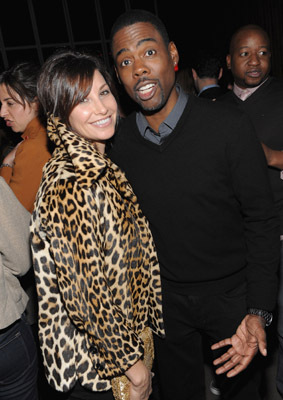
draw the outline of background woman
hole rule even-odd
[[[33,211],[35,199],[42,175],[42,169],[44,165],[50,157],[48,146],[46,129],[42,124],[39,118],[39,105],[37,97],[37,80],[39,72],[39,67],[31,62],[25,62],[17,64],[4,72],[0,75],[0,98],[1,106],[0,115],[4,120],[7,126],[11,128],[14,133],[21,133],[21,140],[8,155],[6,155],[0,167],[0,174],[8,184],[20,202],[30,213]],[[34,332],[37,338],[37,303],[33,272],[31,268],[30,270],[21,281],[22,285],[29,297],[29,302],[26,310],[28,322],[33,326]]]
[[[39,120],[39,106],[37,98],[37,80],[39,67],[29,62],[25,62],[16,65],[5,71],[0,76],[0,96],[1,108],[0,115],[4,120],[7,126],[11,128],[13,132],[20,133],[22,140],[4,159],[0,169],[0,174],[7,182],[19,200],[28,211],[32,213],[36,194],[42,175],[42,169],[44,165],[50,157],[50,153],[47,144],[47,137],[46,130]]]
[[[151,234],[132,189],[121,170],[104,155],[106,142],[114,135],[118,111],[111,80],[100,60],[94,56],[67,51],[51,56],[44,65],[38,82],[38,97],[48,115],[48,135],[56,146],[51,160],[46,164],[32,219],[32,248],[35,266],[39,304],[39,335],[48,382],[59,391],[70,391],[68,399],[112,399],[111,384],[112,379],[125,374],[130,382],[131,400],[148,399],[151,389],[151,373],[142,361],[145,343],[140,337],[144,331],[150,341],[150,326],[158,335],[163,335],[159,268]]]

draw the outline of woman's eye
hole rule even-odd
[[[110,90],[108,89],[103,90],[100,94],[102,96],[108,95],[110,92]]]

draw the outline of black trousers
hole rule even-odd
[[[38,366],[36,344],[30,327],[26,321],[24,314],[22,318],[13,323],[7,328],[0,331],[0,400],[38,400],[37,385],[37,378]]]
[[[205,400],[205,384],[203,350],[203,337],[211,344],[215,343],[222,339],[232,336],[246,314],[246,288],[244,284],[221,295],[209,295],[195,296],[173,293],[163,288],[163,307],[166,336],[165,340],[155,337],[155,355],[156,361],[155,368],[158,393],[153,394],[153,399],[170,400]],[[221,392],[222,399],[237,400],[257,400],[261,398],[258,390],[259,382],[259,367],[258,363],[259,357],[255,357],[247,369],[234,378],[227,378],[223,374],[216,380]],[[216,358],[228,349],[224,348],[212,353],[212,357]]]
[[[71,392],[66,399],[69,400],[114,400],[114,398],[111,390],[104,392],[93,392],[89,391],[84,388],[77,382],[74,389]]]
[[[77,380],[77,382],[73,389],[68,392],[64,393],[55,390],[50,387],[47,390],[46,396],[41,397],[40,400],[77,400],[114,400],[113,394],[111,389],[105,392],[95,392],[85,389]]]

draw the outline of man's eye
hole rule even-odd
[[[146,54],[146,55],[151,56],[157,53],[156,52],[156,51],[151,49],[147,51]]]
[[[130,60],[125,60],[121,62],[121,66],[126,66],[130,65]]]

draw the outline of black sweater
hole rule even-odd
[[[277,280],[276,276],[279,254],[279,237],[278,220],[275,215],[273,198],[269,183],[265,159],[262,149],[250,123],[245,115],[229,105],[198,99],[191,97],[175,129],[162,145],[156,145],[142,138],[137,127],[134,113],[125,119],[115,139],[113,148],[108,154],[125,172],[137,195],[141,206],[149,221],[158,252],[163,283],[173,289],[197,294],[220,293],[247,279],[248,286],[248,306],[271,310],[276,301]]]
[[[256,133],[260,141],[261,141],[271,148],[277,150],[283,150],[283,82],[275,78],[271,77],[245,101],[240,100],[231,90],[220,99],[230,103],[237,104],[239,108],[247,114],[251,120],[256,130]],[[283,234],[283,181],[280,177],[281,175],[281,171],[275,168],[269,167],[269,176],[281,224],[280,233]]]

